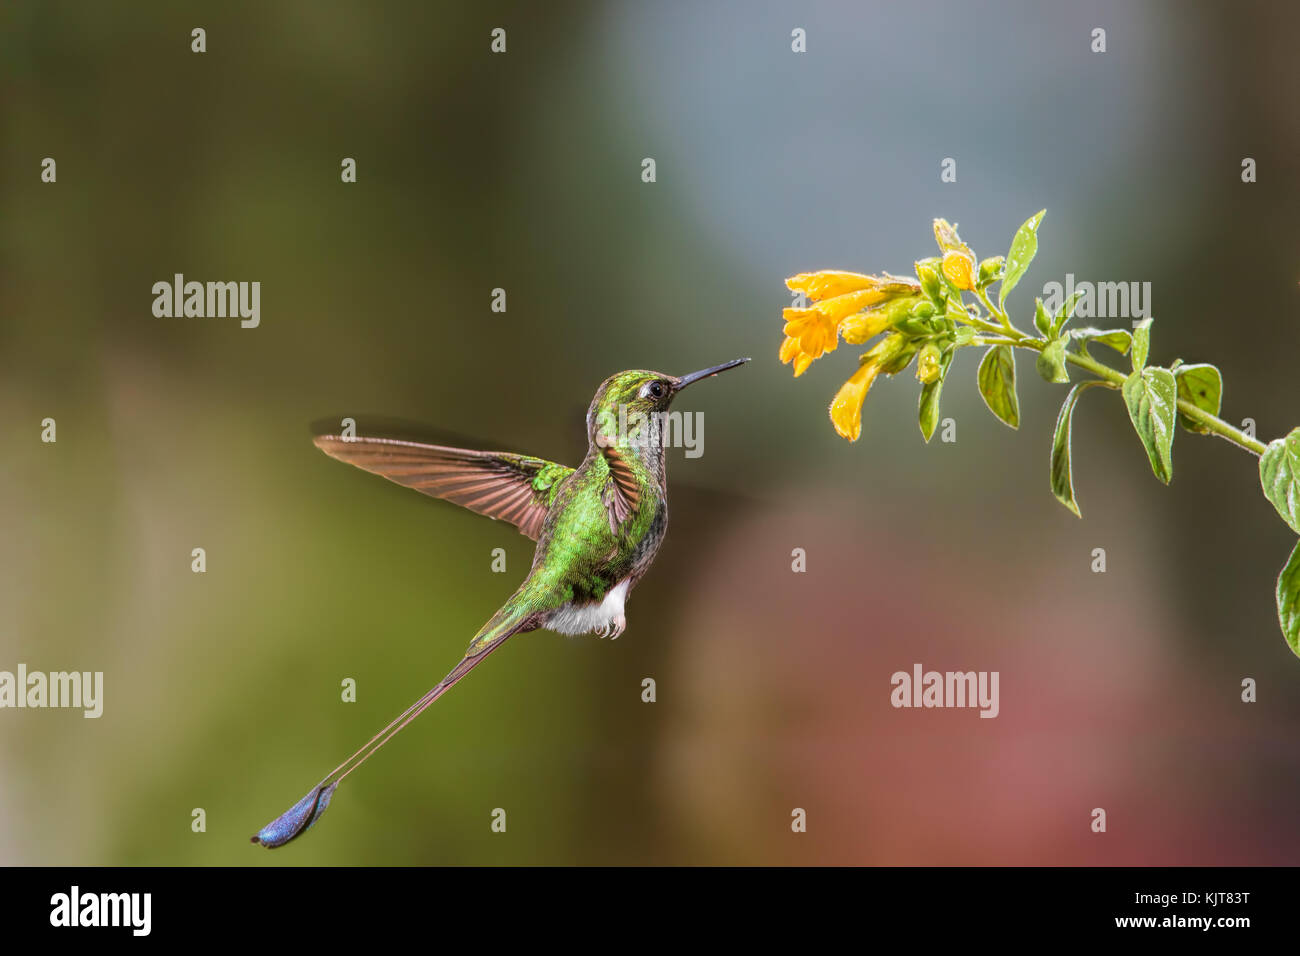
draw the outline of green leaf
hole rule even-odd
[[[1106,345],[1123,355],[1129,351],[1132,343],[1132,335],[1126,330],[1122,329],[1102,330],[1090,327],[1072,329],[1067,335],[1078,342],[1078,351],[1087,354],[1087,343],[1095,341]]]
[[[1138,372],[1145,368],[1149,352],[1151,318],[1146,318],[1135,326],[1132,333],[1132,367],[1134,372]]]
[[[1187,401],[1212,415],[1217,416],[1221,405],[1222,381],[1220,371],[1212,364],[1193,364],[1185,365],[1175,364],[1172,368],[1176,378],[1178,398]],[[1179,411],[1179,422],[1189,431],[1205,434],[1209,433],[1209,429]]]
[[[1044,337],[1050,336],[1052,321],[1050,316],[1045,307],[1041,298],[1035,298],[1035,314],[1034,318],[1035,326]]]
[[[938,330],[932,318],[925,318],[914,316],[908,316],[894,323],[894,328],[898,331],[912,337],[924,337]]]
[[[1172,479],[1172,447],[1176,402],[1176,384],[1172,372],[1162,368],[1146,368],[1132,374],[1124,383],[1122,393],[1134,427],[1146,450],[1154,472],[1159,479],[1167,484]]]
[[[1299,542],[1278,577],[1276,591],[1279,623],[1289,646],[1295,655],[1300,656],[1300,544]]]
[[[1041,210],[1018,228],[1007,257],[1006,270],[999,290],[999,306],[1004,307],[1006,297],[1023,276],[1036,253],[1037,247],[1036,231],[1045,214],[1045,210]]]
[[[1056,424],[1051,455],[1050,479],[1052,492],[1063,504],[1077,516],[1081,515],[1075,499],[1072,477],[1071,454],[1071,440],[1072,414],[1079,396],[1084,389],[1101,384],[1094,381],[1077,384],[1071,389],[1061,407]]]
[[[977,377],[979,391],[991,412],[1006,424],[1014,429],[1019,427],[1019,409],[1016,389],[1014,352],[1010,346],[1001,345],[991,347],[982,358]]]
[[[1069,299],[1064,302],[1055,315],[1050,327],[1052,337],[1057,336],[1073,315],[1074,309],[1083,292],[1079,289]]]
[[[924,440],[929,443],[939,420],[940,397],[946,375],[955,353],[955,349],[949,349],[941,356],[939,376],[933,381],[925,384],[921,390],[918,406],[918,416],[919,424]]]
[[[904,342],[893,356],[883,361],[880,367],[881,372],[887,375],[893,375],[899,373],[909,365],[922,345],[917,340],[904,341]]]
[[[962,346],[968,345],[978,334],[977,330],[968,325],[962,324],[956,326],[952,334],[957,345]]]
[[[1282,519],[1295,531],[1300,532],[1300,428],[1296,428],[1285,437],[1270,442],[1260,460],[1260,477],[1264,494],[1277,510]]]
[[[1065,358],[1066,338],[1058,338],[1049,343],[1038,355],[1036,361],[1036,368],[1042,378],[1050,383],[1064,383],[1069,381]]]

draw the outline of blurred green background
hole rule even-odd
[[[1020,433],[995,422],[975,394],[975,356],[963,354],[943,395],[959,440],[923,445],[911,373],[876,385],[855,446],[834,436],[825,408],[857,354],[845,346],[796,381],[776,360],[787,274],[819,268],[904,272],[934,250],[929,220],[947,216],[982,256],[1003,253],[1017,224],[1046,206],[1039,257],[1012,300],[1021,318],[1047,281],[1151,281],[1155,360],[1215,361],[1225,372],[1225,418],[1254,418],[1265,440],[1300,423],[1294,363],[1299,265],[1294,6],[1244,3],[349,4],[9,2],[0,14],[0,416],[0,669],[105,671],[105,713],[0,710],[0,862],[11,864],[656,863],[1291,863],[1300,847],[1300,668],[1275,623],[1273,580],[1295,542],[1259,491],[1255,460],[1219,441],[1179,434],[1172,487],[1157,483],[1114,395],[1089,394],[1074,419],[1079,522],[1048,493],[1047,452],[1062,391],[1022,368]],[[570,463],[582,457],[585,404],[603,377],[630,366],[680,373],[742,355],[756,361],[686,393],[676,407],[705,414],[704,457],[670,453],[673,521],[658,563],[632,596],[627,633],[616,643],[537,632],[516,639],[347,782],[320,828],[274,855],[246,839],[444,674],[527,569],[532,542],[494,523],[326,459],[309,442],[313,421],[379,415],[446,428]],[[1001,715],[891,709],[889,675],[914,664],[1001,672]],[[260,280],[262,323],[153,317],[151,284],[179,272],[195,280]],[[507,29],[507,54],[489,53],[489,30]],[[1108,833],[1089,832],[1091,808],[1107,808]],[[358,183],[340,183],[341,158],[357,158]],[[1259,183],[1239,182],[1244,156],[1258,160]],[[1242,678],[1258,680],[1259,703],[1240,703]],[[44,417],[58,420],[58,444],[38,441]],[[808,810],[808,833],[789,832],[793,807]],[[958,182],[939,182],[942,158],[958,160]],[[207,29],[207,53],[190,52],[191,28]],[[58,183],[39,182],[45,156],[57,159]],[[641,703],[642,678],[657,679],[658,703]],[[790,573],[794,547],[807,549],[808,573]],[[807,30],[808,53],[790,52],[792,28]],[[190,572],[192,548],[207,549],[207,573]],[[508,312],[488,310],[494,287],[507,289]],[[1108,573],[1089,572],[1095,547],[1107,549]],[[1095,26],[1107,29],[1107,53],[1088,50]],[[507,834],[489,831],[495,807],[507,809]],[[495,547],[507,550],[508,573],[490,573]],[[640,182],[645,156],[656,158],[658,182]],[[207,811],[207,832],[190,832],[194,807]],[[349,676],[360,699],[339,702]]]

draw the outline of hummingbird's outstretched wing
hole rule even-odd
[[[514,524],[524,535],[536,541],[547,511],[561,483],[574,469],[543,459],[506,452],[487,452],[397,439],[325,435],[314,438],[315,445],[330,456],[424,493],[455,503],[478,513]]]
[[[332,771],[299,801],[252,837],[250,842],[270,848],[283,846],[310,828],[326,810],[335,791],[344,778],[358,767],[511,636],[520,632],[535,629],[538,621],[537,615],[513,607],[509,602],[476,635],[461,661],[434,687],[421,697],[350,757]]]

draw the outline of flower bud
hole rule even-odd
[[[839,330],[846,343],[856,345],[864,344],[876,335],[890,327],[891,323],[887,310],[882,307],[875,307],[846,318],[840,323]]]
[[[1005,258],[1000,255],[983,260],[980,264],[979,269],[978,287],[983,288],[1002,278],[1005,273]]]
[[[941,351],[937,345],[930,343],[921,349],[917,357],[917,363],[916,378],[923,384],[928,384],[936,380],[939,376],[941,368]]]
[[[951,250],[957,250],[970,254],[971,250],[962,241],[953,226],[944,219],[940,218],[934,220],[934,231],[936,240],[941,250],[946,253]]]
[[[940,261],[938,257],[932,257],[927,259],[920,260],[915,263],[915,268],[923,293],[933,302],[941,305],[944,299],[938,269]]]
[[[942,270],[944,275],[953,286],[962,291],[968,291],[974,289],[975,271],[975,264],[973,256],[969,252],[956,249],[945,251],[942,260]]]
[[[840,436],[850,441],[857,441],[861,432],[861,418],[862,406],[868,391],[880,371],[879,367],[868,353],[863,359],[858,369],[838,391],[831,403],[829,413],[833,426]]]

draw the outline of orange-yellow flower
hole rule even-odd
[[[812,302],[808,308],[788,308],[783,311],[785,337],[778,353],[783,364],[794,363],[794,373],[797,378],[813,361],[836,348],[840,333],[852,344],[861,344],[888,328],[898,316],[883,305],[920,294],[920,285],[912,279],[886,274],[879,276],[837,271],[798,274],[786,280],[792,290],[803,292]]]
[[[797,340],[800,353],[809,356],[809,361],[820,357],[826,352],[833,351],[838,343],[837,320],[816,309],[785,309],[782,316],[787,320],[784,329],[786,335]]]
[[[859,438],[861,430],[861,409],[867,394],[882,368],[897,355],[903,344],[903,336],[891,333],[880,340],[861,357],[859,368],[838,391],[829,408],[830,419],[838,434],[852,442]]]
[[[801,351],[798,339],[792,336],[785,336],[779,354],[782,364],[788,364],[794,361],[794,376],[797,377],[803,374],[815,358]]]
[[[806,370],[813,360],[812,356],[802,352],[797,338],[787,335],[782,344],[779,354],[782,364],[788,364],[794,361],[794,374],[797,378]]]
[[[945,277],[959,290],[968,291],[975,287],[976,266],[973,251],[961,240],[954,227],[942,218],[934,220],[934,231],[936,240],[943,254],[941,267]]]
[[[852,272],[829,270],[823,270],[813,273],[801,273],[787,279],[785,284],[793,291],[803,292],[810,302],[872,287],[877,277]]]
[[[855,345],[864,344],[876,335],[890,327],[894,319],[892,311],[882,307],[874,307],[845,318],[840,324],[839,329],[846,343]]]
[[[875,360],[864,357],[864,361],[850,378],[841,386],[830,405],[829,413],[832,424],[839,435],[851,441],[857,441],[861,432],[861,412],[866,395],[878,374],[880,366]]]
[[[816,302],[862,291],[875,291],[883,294],[876,301],[894,295],[917,290],[917,285],[914,280],[885,273],[879,276],[832,270],[824,270],[813,273],[802,273],[786,279],[786,285],[793,291],[802,291],[810,302]]]
[[[799,344],[798,340],[792,336],[787,335],[783,341],[779,353],[779,357],[782,364],[789,364],[799,353]]]
[[[966,291],[972,290],[975,286],[975,264],[974,257],[969,252],[953,249],[944,253],[941,266],[943,273],[952,284],[959,290]]]

